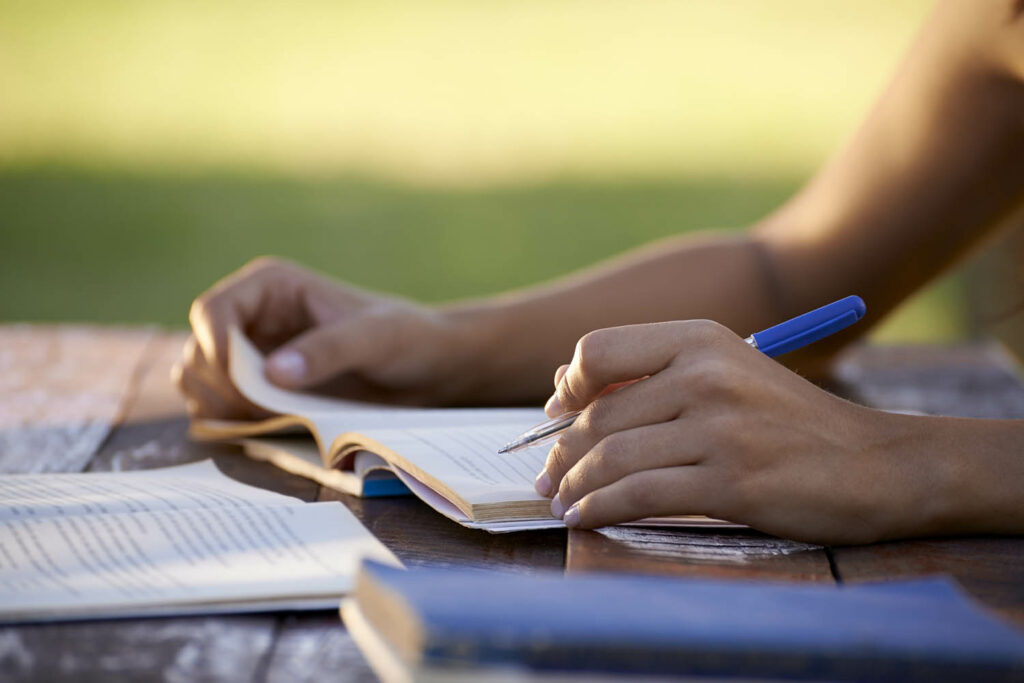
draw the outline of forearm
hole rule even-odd
[[[905,537],[990,533],[1021,534],[1024,529],[1024,420],[996,420],[887,416],[893,427],[879,432],[887,435],[889,450],[886,455],[893,475],[887,538]]]
[[[907,296],[955,262],[1022,206],[1024,181],[1024,19],[1011,0],[986,3],[944,2],[937,7],[894,79],[854,137],[801,192],[744,236],[694,236],[656,245],[558,282],[497,298],[449,307],[448,312],[463,322],[473,342],[466,347],[477,383],[466,391],[472,401],[534,400],[546,393],[553,369],[570,357],[576,339],[600,327],[674,319],[711,318],[743,335],[849,294],[860,294],[868,303],[868,320],[784,361],[807,374],[817,374],[835,351],[868,329]]]
[[[1024,218],[1024,90],[1024,15],[1011,0],[983,3],[939,2],[895,76],[858,131],[799,194],[756,228],[767,244],[784,289],[784,303],[793,313],[852,292],[861,295],[868,304],[867,320],[849,333],[860,334],[913,292],[959,260],[1000,225]],[[845,343],[850,335],[839,335],[830,345],[816,346],[817,353]]]
[[[555,282],[488,299],[451,305],[445,312],[462,323],[471,342],[467,344],[469,364],[478,381],[468,390],[475,401],[538,401],[550,393],[552,372],[561,364],[569,362],[578,339],[591,330],[643,322],[696,318],[716,319],[743,336],[779,320],[761,247],[753,236],[706,232],[659,242]]]

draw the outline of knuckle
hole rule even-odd
[[[701,393],[706,397],[730,398],[739,395],[742,390],[742,383],[733,365],[720,358],[707,358],[693,364],[688,373],[687,379],[692,389]]]
[[[558,490],[558,495],[561,501],[565,505],[569,505],[578,500],[586,487],[586,483],[589,473],[589,464],[582,462],[568,470],[563,477]]]
[[[261,255],[250,260],[243,266],[242,270],[248,273],[266,272],[272,270],[279,270],[286,266],[287,262],[278,257],[270,255]]]
[[[559,441],[552,449],[549,453],[545,467],[550,474],[559,478],[563,477],[575,464],[578,459],[574,454],[575,450]]]
[[[198,365],[200,360],[201,350],[198,343],[194,337],[189,337],[182,349],[181,357],[177,365],[182,366],[182,370],[186,367],[194,367]]]
[[[703,319],[697,319],[686,321],[686,332],[691,344],[703,346],[712,346],[719,342],[729,334],[729,330],[721,324],[711,320]]]
[[[607,402],[601,400],[597,400],[588,405],[576,420],[579,425],[579,432],[594,443],[603,430],[613,416],[613,412],[609,407]]]
[[[627,447],[622,436],[618,434],[612,434],[602,439],[587,455],[589,466],[592,470],[613,475],[621,473],[623,464],[628,456]]]
[[[585,375],[590,374],[593,370],[601,365],[607,344],[608,330],[596,330],[586,334],[578,341],[575,352],[576,365],[579,372]]]
[[[207,315],[210,304],[210,298],[209,294],[202,294],[194,299],[189,310],[189,320],[195,325],[196,321],[204,319]]]

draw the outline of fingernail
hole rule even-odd
[[[562,518],[565,511],[560,499],[560,495],[555,495],[552,500],[551,505],[551,513],[553,517],[558,518]]]
[[[306,362],[303,356],[298,352],[294,350],[285,350],[272,354],[268,361],[272,371],[276,375],[280,377],[294,382],[298,382],[303,380],[306,374]]]
[[[563,517],[563,522],[567,528],[574,528],[579,526],[580,520],[579,504],[573,504],[565,513]]]
[[[550,478],[545,468],[537,477],[534,483],[535,490],[542,496],[549,497],[552,492],[552,486]]]
[[[557,394],[551,396],[545,405],[544,410],[547,415],[551,417],[557,416],[563,414],[564,410],[562,408],[561,403],[557,395]]]

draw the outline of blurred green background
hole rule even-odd
[[[923,0],[785,0],[577,2],[533,1],[236,2],[82,0],[75,2],[0,0],[0,292],[0,319],[153,322],[183,327],[190,300],[214,281],[258,254],[281,254],[358,284],[432,301],[478,295],[547,279],[657,237],[705,228],[740,229],[779,205],[844,141],[882,87],[931,4]],[[963,333],[962,286],[948,278],[903,307],[876,334],[887,340],[951,339]]]

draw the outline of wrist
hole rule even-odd
[[[453,361],[450,373],[452,378],[456,378],[454,402],[468,404],[495,404],[515,402],[509,394],[511,389],[507,378],[503,376],[500,360],[514,353],[503,314],[497,307],[486,303],[473,302],[439,307],[437,311],[443,321],[449,348],[445,354]]]
[[[1011,461],[1019,447],[1022,425],[1017,421],[895,415],[887,414],[889,446],[881,452],[891,462],[892,470],[900,473],[890,491],[889,521],[884,530],[884,538],[921,537],[976,533],[1020,533],[1024,525],[1018,488],[1022,473]]]

